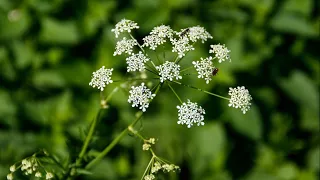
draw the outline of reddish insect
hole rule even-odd
[[[216,76],[219,70],[218,68],[214,67],[213,71],[212,72],[212,76]]]

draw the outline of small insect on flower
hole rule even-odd
[[[214,67],[213,71],[212,72],[212,76],[216,76],[219,70],[218,68]]]
[[[185,30],[181,32],[180,36],[181,38],[186,35],[186,34],[190,32],[190,29],[188,28],[186,29]]]

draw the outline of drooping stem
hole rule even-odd
[[[195,89],[199,91],[203,92],[207,94],[221,98],[229,101],[230,99],[223,96],[221,96],[217,94],[204,90],[201,89],[190,85],[187,85],[177,81],[171,81],[177,84],[185,86],[189,88]]]

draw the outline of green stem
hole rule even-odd
[[[95,164],[99,161],[114,147],[126,134],[131,126],[134,126],[141,117],[142,117],[143,113],[140,113],[138,117],[137,117],[135,121],[134,121],[125,129],[106,147],[102,152],[89,163],[85,166],[85,169],[89,169]]]
[[[86,138],[80,153],[76,162],[76,165],[80,165],[81,162],[83,157],[85,154],[90,141],[94,132],[94,130],[96,126],[97,120],[101,112],[101,109],[100,109],[97,115],[94,119],[90,126],[89,132]]]
[[[205,90],[203,90],[199,88],[189,85],[183,84],[177,81],[171,81],[177,84],[185,86],[190,88],[195,89],[199,91],[203,92],[207,94],[215,96],[229,101],[231,99],[218,95],[213,93]]]
[[[182,104],[183,103],[179,96],[178,95],[175,91],[170,84],[171,83],[167,83],[169,87],[173,92],[178,99],[181,103]]]
[[[126,128],[106,147],[102,152],[85,166],[85,169],[90,169],[94,165],[101,160],[102,160],[103,157],[107,155],[112,148],[125,136],[128,131],[132,129],[135,125],[141,118],[143,114],[143,112],[141,112],[135,120]],[[155,92],[156,95],[159,91],[162,85],[161,83],[157,88]]]

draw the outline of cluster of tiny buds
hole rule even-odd
[[[144,140],[144,145],[143,143],[142,149],[145,151],[149,150],[152,144],[155,144],[155,138],[151,138],[148,140]]]
[[[39,168],[39,163],[35,156],[31,156],[33,157],[27,158],[22,160],[20,165],[17,168],[15,164],[10,167],[10,172],[7,176],[7,180],[13,180],[14,178],[14,172],[15,172],[20,168],[21,171],[26,175],[30,175],[34,174],[35,177],[39,178],[43,177],[41,172],[43,171],[43,167]],[[45,178],[46,180],[51,179],[54,177],[52,173],[44,170],[46,175],[45,174]]]
[[[158,173],[159,170],[163,170],[163,172],[174,172],[181,169],[180,168],[180,167],[173,164],[170,164],[166,163],[163,161],[159,159],[155,158],[155,160],[151,168],[151,170],[149,174],[144,176],[144,180],[151,180],[155,179],[155,175],[154,174]]]

